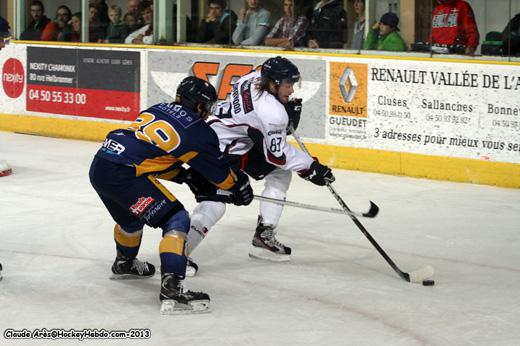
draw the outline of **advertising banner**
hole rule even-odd
[[[470,64],[435,62],[410,61],[378,59],[332,59],[328,67],[330,86],[327,126],[327,139],[330,144],[403,152],[514,163],[520,163],[520,66],[508,65]]]
[[[273,55],[272,54],[244,53],[239,54],[219,53],[184,52],[178,51],[150,51],[148,55],[149,80],[148,87],[148,106],[161,102],[169,102],[173,101],[178,83],[188,75],[193,75],[206,80],[213,84],[217,90],[219,99],[225,100],[231,91],[231,85],[240,77],[252,71]],[[325,85],[326,77],[326,62],[320,59],[298,56],[289,56],[290,60],[296,64],[302,76],[301,82],[296,84],[294,97],[303,98],[303,112],[298,131],[302,136],[325,139],[325,129],[324,124],[326,120],[325,110],[326,90]]]
[[[11,114],[20,114],[24,112],[25,108],[25,99],[24,95],[26,84],[26,72],[25,68],[26,60],[26,47],[22,45],[11,44],[2,49],[0,56],[0,64],[2,80],[2,85],[0,88],[0,113]]]
[[[27,82],[26,103],[27,111],[90,117],[120,120],[133,120],[140,109],[140,53],[131,51],[69,48],[34,47],[30,46],[27,49]]]

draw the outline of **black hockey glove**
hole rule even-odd
[[[174,177],[169,180],[178,184],[182,184],[186,182],[186,178],[189,174],[189,170],[185,169],[184,167],[180,166],[179,169],[179,173]]]
[[[285,104],[285,108],[288,115],[288,129],[292,126],[293,129],[296,130],[299,124],[302,108],[302,99],[294,99]]]
[[[248,176],[240,170],[236,172],[237,174],[237,180],[234,186],[229,190],[232,194],[233,205],[234,204],[238,206],[248,205],[252,202],[253,198],[253,191],[251,186],[249,180]]]
[[[227,203],[232,203],[231,194],[230,192],[218,189],[214,184],[209,181],[193,169],[191,168],[185,172],[183,182],[187,184],[194,195],[198,203],[204,201],[213,201]]]
[[[311,165],[309,169],[305,171],[298,173],[301,177],[317,185],[322,186],[329,184],[335,181],[335,177],[332,173],[331,169],[327,166],[320,164],[316,159]]]

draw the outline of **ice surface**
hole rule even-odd
[[[113,340],[105,344],[209,345],[519,345],[520,339],[520,190],[425,180],[337,170],[335,188],[352,210],[366,210],[370,199],[379,205],[381,212],[376,219],[360,219],[364,226],[402,270],[409,272],[428,265],[434,266],[436,286],[430,287],[408,283],[399,278],[347,216],[286,207],[279,226],[279,238],[293,248],[292,262],[274,263],[250,259],[248,252],[257,217],[258,201],[247,207],[229,207],[227,215],[211,232],[193,255],[200,267],[200,276],[187,280],[188,288],[207,292],[211,297],[211,313],[202,315],[161,316],[159,312],[159,276],[140,281],[108,280],[115,251],[112,236],[113,223],[88,181],[88,166],[100,143],[66,140],[0,132],[0,159],[6,160],[13,169],[13,175],[0,178],[0,262],[4,267],[4,278],[0,283],[0,341],[6,329],[60,328],[122,330],[133,328],[150,328],[151,340]],[[289,200],[337,208],[337,203],[326,188],[314,186],[295,176],[288,195]],[[146,228],[139,257],[158,265],[159,230]],[[190,211],[196,203],[186,186],[166,184]],[[255,193],[261,193],[262,182],[254,182]],[[71,339],[51,342],[71,345]],[[26,339],[15,344],[35,344]]]

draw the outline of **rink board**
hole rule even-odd
[[[180,47],[113,46],[109,48],[86,44],[56,46],[56,45],[14,42],[0,56],[3,86],[0,90],[0,130],[66,138],[101,141],[108,131],[126,126],[138,110],[159,102],[172,102],[177,82],[191,73],[215,84],[220,100],[229,96],[231,82],[256,68],[268,57],[282,53],[297,64],[302,74],[302,81],[295,88],[295,95],[302,98],[304,103],[302,118],[298,131],[314,154],[332,167],[409,176],[520,188],[520,97],[520,62],[442,59],[293,52],[190,48]]]

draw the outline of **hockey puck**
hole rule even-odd
[[[435,285],[435,281],[433,280],[423,280],[422,283],[423,286],[433,286]]]

